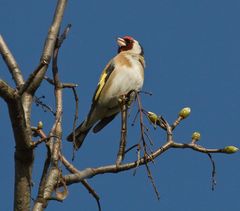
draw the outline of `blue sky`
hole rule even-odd
[[[137,39],[144,47],[146,64],[144,90],[152,92],[152,97],[143,95],[142,100],[145,108],[162,115],[170,122],[174,120],[182,107],[188,106],[192,108],[191,116],[182,122],[175,132],[175,139],[186,143],[194,131],[201,131],[202,138],[199,144],[211,148],[221,148],[227,145],[235,145],[239,147],[240,89],[240,30],[239,26],[240,12],[240,2],[236,0],[225,1],[221,0],[181,0],[168,0],[136,1],[87,0],[83,1],[69,1],[64,17],[63,26],[71,22],[72,28],[67,39],[62,46],[59,58],[59,65],[61,77],[64,82],[73,82],[78,84],[79,104],[79,122],[86,116],[100,74],[105,65],[117,52],[116,40],[118,36],[130,35]],[[144,167],[139,168],[135,177],[132,171],[117,174],[101,175],[91,179],[89,181],[101,198],[102,210],[107,211],[112,210],[116,211],[125,210],[129,211],[142,210],[154,211],[159,210],[173,211],[178,210],[188,211],[221,210],[240,210],[240,184],[239,153],[232,155],[213,155],[217,169],[217,184],[215,192],[211,191],[211,165],[206,155],[188,150],[174,149],[155,160],[155,165],[151,166],[152,173],[161,196],[160,202],[156,198]],[[37,66],[45,38],[52,19],[56,1],[30,1],[0,0],[0,20],[1,32],[13,53],[25,77]],[[120,117],[99,134],[89,134],[82,148],[77,154],[74,164],[80,169],[105,165],[115,162],[120,132]],[[1,175],[1,201],[0,210],[12,210],[13,198],[14,165],[13,161],[14,143],[6,106],[1,99],[0,104],[0,123],[1,127],[0,138],[2,145],[0,149]],[[50,202],[47,210],[97,210],[95,201],[81,185],[77,184],[69,188],[70,196],[62,203]],[[63,137],[71,131],[74,111],[73,96],[69,90],[64,90]],[[33,192],[33,198],[35,197],[46,149],[42,146],[36,150],[36,162],[33,173],[35,186]],[[53,117],[34,105],[33,126],[42,119],[46,133],[51,128]],[[54,107],[52,87],[43,81],[43,85],[37,92],[37,96],[46,95],[46,103]],[[130,146],[138,141],[139,135],[138,125],[132,128],[129,123],[128,145]],[[164,132],[151,130],[151,135],[156,147],[164,142]],[[1,78],[13,84],[4,63],[0,60]],[[70,159],[72,150],[69,143],[63,141],[63,151]],[[134,159],[136,155],[134,151],[128,159]],[[50,69],[46,75],[52,76]]]

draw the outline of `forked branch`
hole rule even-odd
[[[157,115],[153,116],[154,113],[150,112],[151,114],[150,121],[166,131],[166,140],[164,144],[152,152],[146,155],[146,154],[140,158],[132,162],[125,163],[121,163],[120,165],[113,164],[111,165],[89,168],[82,170],[78,170],[78,173],[70,174],[63,177],[67,185],[69,185],[80,182],[81,180],[94,177],[101,174],[112,173],[116,173],[129,170],[134,169],[138,166],[145,165],[150,162],[151,162],[165,152],[173,148],[182,148],[180,149],[188,148],[205,154],[216,153],[223,153],[228,154],[236,152],[238,149],[233,146],[229,146],[222,149],[212,149],[206,148],[195,143],[201,137],[195,132],[191,140],[187,143],[181,143],[175,142],[174,138],[173,131],[181,121],[188,116],[183,116],[172,124],[173,126],[166,121],[163,117]],[[214,176],[215,174],[215,168],[214,170]],[[134,145],[134,147],[136,146],[138,145]],[[214,181],[215,183],[215,178]]]

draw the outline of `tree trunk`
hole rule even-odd
[[[14,206],[14,211],[26,211],[30,210],[31,206],[31,197],[32,175],[32,170],[34,158],[33,150],[31,146],[31,133],[30,120],[26,117],[28,112],[30,112],[23,108],[21,99],[17,97],[18,98],[8,103],[8,107],[12,125],[15,141],[15,171]]]
[[[14,198],[14,210],[17,211],[26,211],[30,210],[31,206],[31,188],[32,184],[31,180],[32,176],[32,170],[33,162],[34,158],[32,150],[25,150],[17,149],[16,147],[15,156],[15,186],[14,193],[15,191]]]

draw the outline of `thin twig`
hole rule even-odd
[[[44,79],[50,84],[54,86],[54,82],[53,79],[50,78],[46,76],[44,76]]]
[[[78,84],[70,83],[61,83],[61,87],[64,88],[74,88],[78,86]],[[54,80],[46,76],[44,76],[44,78],[49,84],[54,85]]]
[[[152,145],[153,147],[154,144],[151,138],[150,139],[150,135],[145,131],[144,132],[145,137],[146,136],[149,141],[150,145]]]
[[[125,151],[125,155],[130,151],[135,148],[138,147],[138,144],[134,144],[134,145],[130,147]]]
[[[129,118],[132,112],[134,107],[135,107],[136,101],[136,96],[134,96],[134,99],[132,104],[128,106],[128,111],[129,109],[128,114],[128,116]],[[130,94],[128,95],[131,95],[131,91]]]
[[[72,25],[70,24],[68,24],[65,28],[63,32],[58,39],[57,46],[57,48],[60,48],[64,40],[66,39]]]
[[[195,144],[193,144],[190,142],[189,144],[185,143],[181,143],[173,142],[172,144],[172,148],[183,148],[181,149],[189,148],[199,152],[206,153],[224,153],[228,154],[225,152],[221,149],[208,149],[199,145]]]
[[[136,93],[137,99],[139,112],[140,120],[140,126],[141,136],[140,141],[142,141],[144,156],[148,155],[147,149],[147,145],[145,139],[145,126],[143,120],[143,115],[145,111],[144,110],[142,106],[142,105],[139,93],[137,91]]]
[[[210,159],[212,166],[212,191],[216,190],[215,189],[216,183],[217,185],[216,178],[216,168],[215,163],[213,159],[211,154],[209,153],[207,153],[207,154]]]
[[[133,172],[133,176],[135,176],[137,171],[138,166],[139,167],[141,160],[141,145],[142,144],[138,143],[137,154],[137,159],[135,168]]]
[[[137,112],[135,115],[131,125],[134,126],[138,115],[140,111],[139,112],[139,108]]]
[[[183,119],[182,116],[178,116],[178,117],[174,122],[171,127],[173,131],[175,128],[176,128]]]
[[[54,115],[52,116],[56,116],[56,112],[52,109],[52,107],[44,103],[41,99],[43,99],[46,97],[44,96],[38,97],[34,96],[33,98],[33,102],[35,102],[36,106],[41,106],[41,107],[45,113],[46,112],[48,111]]]
[[[78,86],[78,84],[70,83],[62,83],[62,88],[74,88]]]
[[[49,137],[45,137],[47,138],[41,138],[38,140],[34,142],[32,142],[32,148],[35,148],[40,144],[47,141],[48,139],[49,141]]]
[[[141,93],[151,96],[153,95],[152,92],[142,90],[138,92]]]
[[[77,148],[76,143],[76,139],[75,134],[76,126],[78,118],[78,102],[79,100],[76,89],[75,87],[72,87],[72,89],[75,101],[75,112],[73,124],[73,150],[72,161],[74,160],[75,156],[75,152]]]
[[[99,211],[101,211],[100,198],[94,189],[88,184],[87,179],[86,181],[85,179],[81,181],[82,185],[87,189],[92,196],[93,196],[97,203]],[[60,160],[67,169],[72,173],[79,173],[80,171],[75,167],[61,154],[60,155]]]
[[[98,206],[98,210],[101,211],[100,197],[98,195],[92,187],[88,184],[86,180],[83,180],[82,183],[86,189],[87,189],[90,194],[92,194],[92,195],[96,201]]]
[[[147,161],[145,164],[146,170],[147,168],[148,178],[149,178],[154,189],[154,191],[156,195],[158,200],[160,199],[160,195],[155,184],[153,177],[151,173],[151,171],[149,167]]]

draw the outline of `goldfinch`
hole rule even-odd
[[[118,54],[107,64],[100,77],[98,85],[92,99],[92,103],[91,108],[87,117],[77,128],[75,131],[75,146],[78,150],[82,144],[86,136],[92,127],[94,126],[93,131],[95,133],[99,132],[103,128],[109,123],[113,120],[120,111],[119,100],[120,96],[128,94],[131,91],[140,91],[143,85],[144,79],[144,73],[145,63],[143,49],[138,41],[129,36],[125,36],[125,37],[117,39],[118,49]],[[73,141],[73,132],[67,138],[68,141]]]

